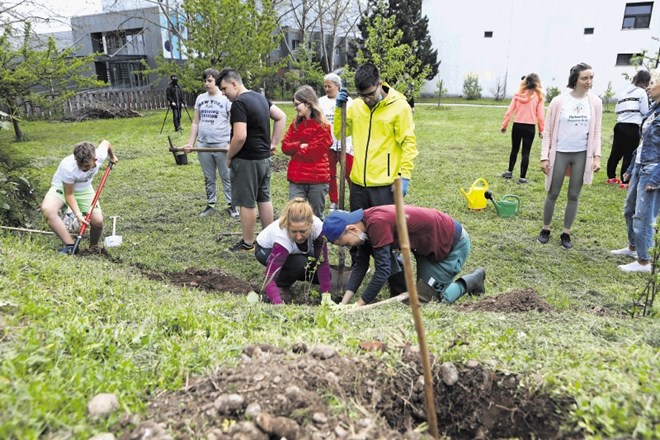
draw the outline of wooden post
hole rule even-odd
[[[423,369],[424,377],[424,392],[428,423],[431,436],[437,440],[439,437],[437,416],[436,414],[433,387],[433,380],[431,370],[429,353],[426,338],[416,286],[416,280],[413,274],[410,245],[403,200],[403,194],[401,178],[397,177],[394,182],[394,189],[397,223],[397,229],[400,247],[402,252],[404,271],[411,309],[418,338]]]

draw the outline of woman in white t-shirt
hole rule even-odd
[[[330,299],[330,272],[326,239],[321,235],[323,223],[313,212],[311,205],[304,198],[298,197],[288,202],[281,217],[261,231],[257,237],[255,249],[255,255],[258,261],[266,267],[265,278],[263,289],[270,300],[274,304],[284,304],[280,289],[287,290],[297,281],[306,281],[316,284],[320,284],[323,300],[327,303]]]
[[[61,161],[52,179],[51,186],[42,203],[41,210],[50,227],[66,246],[59,251],[68,254],[73,253],[74,241],[59,214],[60,210],[66,205],[70,208],[80,225],[87,223],[90,227],[90,249],[97,248],[103,229],[103,217],[98,202],[93,212],[89,223],[85,222],[85,215],[89,212],[95,193],[92,183],[93,178],[98,172],[102,164],[108,156],[111,163],[116,163],[118,159],[113,152],[111,143],[105,139],[96,147],[86,140],[75,145],[73,154],[66,157]]]
[[[547,195],[544,204],[543,227],[537,239],[541,244],[546,244],[550,237],[550,228],[556,202],[562,187],[565,175],[570,175],[562,233],[560,237],[561,245],[567,249],[572,247],[570,230],[576,216],[580,192],[584,183],[591,184],[594,172],[600,171],[601,142],[602,100],[591,92],[594,74],[591,66],[582,62],[571,68],[568,81],[568,88],[573,89],[568,93],[555,97],[550,104],[545,119],[540,166],[546,177],[545,184]]]

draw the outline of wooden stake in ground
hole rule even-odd
[[[36,233],[48,235],[54,235],[54,232],[48,231],[39,230],[31,229],[16,227],[0,226],[0,229],[2,229],[19,232]]]
[[[394,181],[394,189],[397,223],[397,229],[400,247],[402,252],[405,277],[411,309],[418,338],[423,369],[424,377],[424,388],[425,402],[427,413],[427,417],[430,433],[433,438],[438,439],[439,435],[433,388],[433,380],[431,372],[430,360],[419,300],[416,288],[416,281],[413,274],[410,245],[404,208],[402,184],[400,176]]]
[[[341,135],[340,166],[338,194],[338,203],[337,209],[344,210],[345,204],[345,196],[346,154],[346,123],[347,103],[343,102],[341,108]],[[343,246],[340,246],[339,250],[338,273],[338,288],[341,294],[343,295],[345,287],[343,281],[344,277],[343,277],[345,265],[345,250]]]

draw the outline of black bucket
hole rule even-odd
[[[178,152],[173,154],[177,165],[188,165],[187,154],[182,152]]]

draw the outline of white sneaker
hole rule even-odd
[[[652,269],[652,265],[650,263],[646,265],[641,265],[638,261],[634,261],[634,262],[628,264],[622,265],[618,265],[619,269],[625,272],[648,272],[650,273]]]
[[[627,256],[637,259],[637,252],[635,251],[630,250],[628,246],[624,248],[610,251],[610,254],[614,255]]]
[[[334,211],[336,208],[336,204],[334,203],[330,203],[329,208],[330,211]]]

